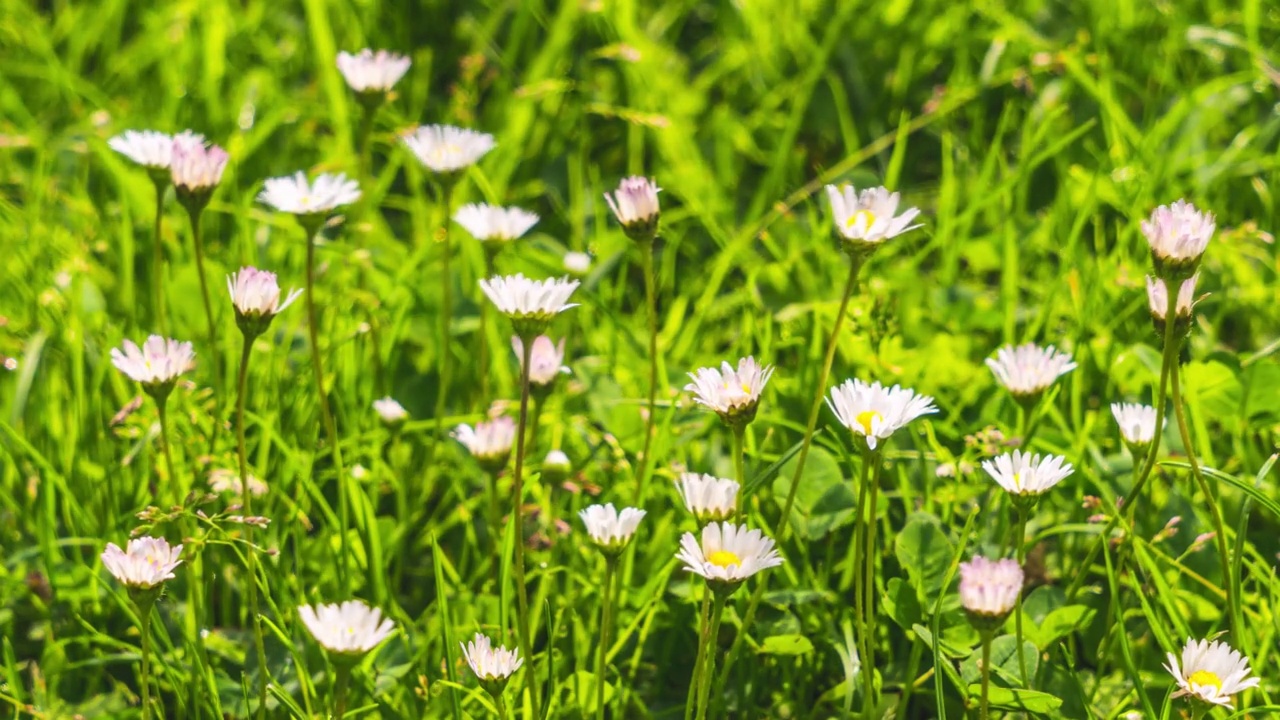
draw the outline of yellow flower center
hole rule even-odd
[[[355,634],[355,630],[354,626],[347,626],[345,629],[346,634],[351,635]]]
[[[1222,681],[1216,673],[1205,670],[1198,670],[1190,675],[1187,680],[1190,684],[1197,685],[1202,687],[1213,686],[1216,690],[1221,691],[1222,685]]]
[[[710,554],[707,559],[711,564],[726,568],[732,565],[741,565],[741,560],[738,555],[730,551],[724,550],[719,550]]]
[[[855,422],[864,430],[864,435],[871,435],[873,422],[877,420],[883,421],[883,415],[877,411],[873,410],[860,412],[855,418]]]
[[[849,228],[857,227],[861,221],[863,229],[868,229],[876,222],[876,215],[869,210],[863,209],[851,214],[845,224]]]

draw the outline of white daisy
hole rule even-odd
[[[527,337],[541,332],[558,313],[577,306],[567,302],[579,285],[578,281],[565,278],[537,281],[518,274],[507,276],[497,276],[479,281],[481,288],[498,309],[513,321],[517,335]]]
[[[540,335],[534,340],[530,353],[531,357],[529,375],[530,383],[536,386],[549,386],[562,374],[569,374],[572,370],[563,364],[565,343],[563,338],[556,344],[547,335]],[[519,336],[512,336],[512,345],[519,362],[523,364],[523,343]]]
[[[408,417],[408,413],[402,405],[394,399],[388,396],[374,401],[373,408],[383,423],[389,426],[396,426],[404,422]]]
[[[1004,559],[995,561],[976,555],[968,562],[959,564],[959,595],[962,606],[970,620],[979,630],[990,631],[1001,625],[1015,607],[1023,586],[1024,578],[1023,570],[1014,559]]]
[[[1011,454],[1007,453],[983,462],[982,467],[1000,486],[1013,495],[1031,497],[1039,497],[1072,473],[1073,467],[1061,457],[1054,455],[1042,456],[1015,450]]]
[[[721,521],[732,517],[736,511],[737,496],[740,490],[740,484],[734,480],[718,478],[711,475],[692,473],[682,473],[675,482],[677,490],[687,508],[700,523]]]
[[[102,563],[118,581],[132,589],[147,590],[175,577],[173,570],[181,564],[182,545],[170,546],[164,538],[140,537],[128,541],[126,551],[113,543],[108,543],[101,555]]]
[[[1159,272],[1163,267],[1175,271],[1173,275],[1185,275],[1192,271],[1205,251],[1215,231],[1215,219],[1212,214],[1199,211],[1193,204],[1180,200],[1167,206],[1162,205],[1155,209],[1147,220],[1141,222],[1141,229],[1151,249],[1153,259]],[[1161,276],[1168,277],[1166,273],[1160,271]]]
[[[207,197],[219,183],[229,157],[225,150],[216,145],[205,146],[202,142],[195,142],[180,138],[173,141],[170,162],[171,179],[180,197],[186,195],[207,201]]]
[[[1149,309],[1154,319],[1162,324],[1166,317],[1168,309],[1168,293],[1165,281],[1148,276],[1146,280],[1146,284],[1149,303]],[[1195,289],[1199,274],[1194,274],[1182,281],[1179,287],[1175,308],[1176,316],[1179,320],[1189,318],[1193,310]]]
[[[147,388],[172,388],[172,384],[184,373],[193,368],[195,355],[192,344],[152,335],[146,340],[141,348],[128,339],[124,341],[121,349],[112,349],[110,355],[113,365],[127,376]]]
[[[727,362],[722,362],[721,368],[705,367],[688,374],[693,381],[685,386],[685,390],[694,393],[694,401],[717,413],[726,422],[750,422],[753,418],[763,390],[773,372],[773,366],[760,366],[752,356],[740,359],[736,369]]]
[[[367,48],[354,55],[344,51],[337,54],[336,64],[350,88],[357,93],[384,94],[391,90],[407,71],[411,64],[410,58],[384,50],[373,51]]]
[[[622,180],[617,188],[612,194],[606,193],[604,197],[609,207],[629,237],[635,240],[651,240],[655,234],[660,213],[660,206],[658,194],[661,190],[652,180],[637,175]]]
[[[1136,446],[1147,446],[1154,438],[1157,419],[1156,409],[1150,406],[1138,404],[1130,404],[1114,403],[1109,407],[1120,429],[1121,434],[1126,443]]]
[[[677,558],[685,564],[685,569],[702,576],[715,588],[722,591],[731,590],[751,576],[767,568],[781,565],[784,561],[775,548],[773,540],[767,537],[758,529],[749,529],[727,522],[707,524],[701,531],[701,543],[693,533],[684,533]]]
[[[1181,664],[1173,653],[1167,653],[1168,663],[1166,667],[1179,685],[1179,690],[1174,693],[1174,697],[1189,696],[1207,703],[1232,708],[1232,696],[1260,684],[1260,678],[1250,676],[1249,660],[1224,642],[1204,640],[1198,641],[1188,638],[1181,654]]]
[[[478,422],[475,427],[465,424],[458,425],[451,435],[464,445],[473,457],[489,472],[497,472],[506,466],[515,439],[516,423],[511,418],[503,416],[484,422]]]
[[[493,682],[504,683],[523,665],[523,659],[519,657],[518,649],[508,650],[503,646],[494,647],[489,637],[477,632],[470,643],[460,643],[467,663],[477,678],[484,682]]]
[[[269,319],[285,309],[301,295],[302,289],[293,289],[281,303],[281,293],[276,274],[251,267],[242,267],[239,272],[229,275],[227,279],[227,287],[238,317],[250,320]]]
[[[644,510],[628,507],[619,511],[611,503],[603,505],[592,505],[582,510],[579,514],[592,541],[608,554],[616,554],[627,546],[646,513]]]
[[[840,423],[865,441],[868,449],[875,450],[882,440],[886,440],[896,431],[920,416],[938,412],[931,396],[917,395],[914,391],[896,386],[886,388],[878,382],[867,384],[857,379],[852,379],[839,386],[832,388],[827,404],[836,415]]]
[[[919,209],[912,207],[907,209],[900,215],[896,215],[900,199],[899,194],[880,187],[864,190],[860,193],[850,184],[839,186],[827,184],[826,188],[838,232],[852,249],[871,249],[886,241],[922,225],[910,223],[919,215]]]
[[[343,174],[321,174],[312,182],[308,182],[305,172],[299,171],[294,175],[267,179],[257,200],[279,211],[302,216],[313,216],[330,213],[339,207],[356,202],[362,196],[357,182],[349,179]]]
[[[472,130],[443,125],[420,126],[402,140],[425,167],[437,173],[452,173],[473,165],[496,145],[493,136]]]
[[[129,130],[108,140],[108,145],[114,150],[128,158],[138,165],[150,170],[166,170],[170,168],[173,149],[176,143],[185,148],[195,145],[203,145],[204,137],[189,130],[172,137],[165,133],[149,130],[139,131]]]
[[[349,657],[357,657],[371,650],[392,634],[395,628],[393,621],[382,618],[380,610],[369,606],[358,600],[352,600],[337,604],[323,604],[315,607],[304,605],[298,608],[299,617],[316,641],[328,652]]]
[[[485,204],[467,204],[459,208],[454,215],[454,220],[461,225],[476,239],[483,242],[504,243],[521,237],[538,222],[540,216],[517,207],[502,207]]]
[[[1034,399],[1051,386],[1058,377],[1077,367],[1069,353],[1059,351],[1052,345],[1042,348],[1032,342],[1017,346],[1004,346],[999,349],[995,358],[987,358],[986,363],[1001,384],[1018,399]]]
[[[208,480],[210,488],[217,493],[230,493],[237,496],[243,495],[243,485],[236,471],[224,468],[218,468],[210,471]],[[248,488],[253,497],[260,497],[266,495],[269,489],[267,485],[251,473],[248,477]]]

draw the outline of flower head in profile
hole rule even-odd
[[[499,311],[511,319],[517,335],[521,337],[531,337],[541,333],[556,315],[578,305],[567,302],[579,285],[578,281],[565,278],[538,281],[526,278],[522,273],[508,276],[496,276],[478,281],[482,290]]]
[[[591,269],[591,257],[588,253],[580,252],[567,252],[563,258],[563,264],[566,271],[576,275],[584,275]]]
[[[562,374],[570,374],[570,368],[564,365],[565,340],[563,338],[556,344],[547,335],[539,335],[533,342],[530,353],[529,381],[533,386],[548,387]],[[518,335],[512,337],[512,345],[519,362],[523,363],[524,346],[522,341]]]
[[[840,423],[865,442],[867,449],[874,451],[895,432],[920,416],[937,412],[932,396],[918,395],[912,390],[894,386],[887,388],[876,382],[868,384],[856,379],[852,379],[832,389],[826,403],[836,415]]]
[[[982,467],[1001,487],[1020,501],[1024,500],[1032,503],[1042,495],[1071,474],[1073,470],[1073,466],[1058,455],[1036,455],[1015,450],[1011,453],[1003,454],[982,463]]]
[[[1179,687],[1172,697],[1186,696],[1211,705],[1233,708],[1231,696],[1260,684],[1260,678],[1250,676],[1249,660],[1224,642],[1204,640],[1198,641],[1188,638],[1181,653],[1181,661],[1172,653],[1168,653],[1166,669],[1172,674]]]
[[[846,184],[839,187],[832,185],[825,186],[838,232],[843,239],[846,251],[855,256],[861,256],[873,250],[882,243],[921,225],[911,223],[919,214],[919,209],[912,207],[897,215],[900,195],[881,186],[858,192],[854,186]]]
[[[511,418],[503,416],[484,422],[479,422],[473,427],[466,424],[459,424],[452,433],[453,437],[463,444],[483,468],[490,473],[495,473],[506,467],[515,438],[516,424]]]
[[[362,196],[358,183],[347,178],[343,173],[318,175],[315,180],[309,182],[305,173],[300,171],[291,176],[271,178],[265,181],[263,189],[258,196],[259,201],[279,211],[296,215],[312,222],[320,220],[338,208],[355,202]]]
[[[204,137],[189,130],[173,136],[161,132],[149,130],[140,131],[128,130],[108,140],[108,144],[112,149],[128,158],[136,164],[152,172],[155,179],[163,181],[166,186],[170,181],[169,170],[175,144],[187,147],[204,144]]]
[[[723,421],[731,426],[744,425],[754,420],[762,392],[773,372],[772,366],[762,366],[751,356],[739,360],[736,369],[727,362],[722,362],[721,368],[705,367],[688,374],[693,381],[685,386],[685,390],[694,393],[694,401],[717,413]]]
[[[336,65],[350,88],[363,97],[372,96],[380,101],[392,89],[408,70],[411,64],[410,59],[402,55],[382,50],[373,51],[367,48],[355,54],[340,51],[336,58]]]
[[[131,590],[149,590],[158,586],[166,580],[174,578],[174,571],[181,563],[182,545],[171,546],[164,538],[141,537],[129,540],[125,551],[113,543],[108,543],[101,555],[102,563],[116,579]]]
[[[1199,274],[1194,274],[1181,281],[1175,302],[1175,312],[1174,329],[1178,337],[1184,336],[1190,331],[1192,314],[1195,303],[1195,290]],[[1148,276],[1146,280],[1149,308],[1154,327],[1159,335],[1163,336],[1166,328],[1169,298],[1166,281]]]
[[[245,484],[241,482],[238,472],[223,467],[210,471],[208,479],[210,488],[217,493],[230,493],[238,496],[243,494]],[[269,489],[267,485],[258,478],[250,474],[247,478],[247,483],[249,491],[253,497],[260,497],[266,495]]]
[[[1024,578],[1023,570],[1014,559],[1004,559],[995,561],[976,555],[968,562],[959,564],[959,593],[962,606],[971,623],[981,632],[992,632],[1002,624],[1015,607],[1023,586]]]
[[[496,145],[492,135],[446,125],[430,125],[420,127],[403,138],[403,142],[424,166],[435,173],[456,173],[476,163]]]
[[[529,231],[539,220],[538,215],[516,207],[502,207],[485,204],[467,204],[458,209],[454,215],[454,221],[461,225],[476,239],[483,242],[488,249],[492,245],[496,248],[502,244],[519,238]]]
[[[215,144],[207,146],[202,142],[193,142],[191,138],[181,136],[173,141],[170,160],[170,175],[178,199],[189,212],[198,213],[206,206],[214,190],[220,182],[229,157],[225,150]]]
[[[243,267],[239,272],[228,275],[227,284],[229,293],[236,312],[237,324],[244,333],[250,337],[255,337],[266,330],[274,316],[285,309],[301,295],[302,289],[294,289],[281,301],[281,290],[275,273],[251,267]]]
[[[298,608],[299,617],[318,644],[330,653],[340,656],[357,657],[364,655],[385,640],[395,629],[394,621],[383,618],[379,609],[373,608],[358,600],[351,600],[339,604],[303,605]]]
[[[1043,348],[1033,343],[1027,343],[1017,346],[1004,346],[999,349],[995,358],[987,358],[986,363],[1000,383],[1020,402],[1033,402],[1060,377],[1076,367],[1069,353],[1059,351],[1052,345]]]
[[[397,427],[403,423],[408,417],[408,413],[402,405],[392,397],[387,396],[373,401],[373,408],[382,423],[390,427]]]
[[[1127,445],[1136,448],[1145,448],[1151,443],[1155,435],[1157,420],[1157,410],[1150,406],[1139,404],[1114,403],[1109,407],[1120,429],[1121,435]]]
[[[502,646],[494,647],[489,637],[477,632],[470,643],[461,643],[465,659],[473,672],[488,692],[496,698],[500,694],[510,678],[523,664],[523,659],[519,657],[518,649],[509,650]]]
[[[1146,221],[1141,222],[1141,229],[1150,247],[1156,274],[1166,281],[1178,282],[1193,275],[1216,229],[1214,215],[1198,210],[1193,204],[1180,200],[1169,205],[1158,206]]]
[[[560,449],[552,449],[546,455],[541,465],[542,477],[548,482],[554,483],[563,480],[573,469],[572,463],[568,455]]]
[[[676,558],[684,563],[685,569],[704,577],[712,588],[718,592],[731,592],[748,578],[765,569],[781,565],[784,561],[777,551],[771,538],[765,537],[759,529],[750,529],[727,522],[707,524],[702,530],[700,539],[692,533],[685,533],[682,537],[680,550]]]
[[[675,482],[677,490],[687,508],[700,523],[723,521],[732,517],[735,513],[740,484],[733,480],[719,478],[711,475],[692,473],[682,473]]]
[[[146,340],[141,348],[129,340],[125,340],[120,349],[112,349],[110,355],[113,365],[131,379],[140,383],[145,391],[158,399],[166,398],[181,375],[193,368],[195,355],[192,344],[152,335]]]
[[[579,514],[592,541],[608,556],[617,556],[629,543],[645,514],[644,510],[628,507],[619,511],[610,503],[603,505],[592,505],[582,510]]]
[[[641,242],[651,241],[656,235],[660,214],[660,206],[658,194],[661,190],[652,180],[637,175],[622,180],[615,191],[604,196],[609,207],[628,236],[633,240]]]

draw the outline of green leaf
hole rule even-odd
[[[1211,361],[1207,362],[1191,362],[1184,368],[1185,392],[1193,407],[1198,408],[1201,415],[1223,422],[1237,416],[1240,410],[1243,390],[1239,377],[1234,370],[1221,362]]]
[[[1047,693],[1038,691],[991,686],[989,690],[989,701],[990,707],[1005,710],[1028,712],[1040,715],[1048,714],[1062,705],[1062,699]],[[980,684],[971,684],[969,690],[972,703],[977,704],[981,691]]]
[[[857,500],[837,461],[827,450],[815,447],[811,450],[797,488],[792,521],[811,540],[820,539],[832,530],[852,521],[852,512]],[[795,471],[796,458],[791,458],[779,471],[772,485],[774,497],[785,498],[790,489],[790,483]]]
[[[1089,624],[1096,614],[1096,609],[1081,605],[1071,605],[1053,610],[1037,628],[1033,622],[1024,622],[1025,637],[1033,642],[1038,649],[1047,650],[1052,644]]]
[[[883,602],[887,614],[901,627],[908,630],[918,623],[923,623],[924,618],[923,611],[915,590],[900,578],[896,577],[888,581]]]
[[[1017,651],[1017,637],[1007,634],[994,638],[991,647],[991,660],[993,676],[1021,685],[1021,673]],[[975,650],[961,665],[961,674],[965,681],[972,683],[980,680],[981,674],[979,663],[981,653]],[[1035,645],[1023,638],[1024,658],[1026,662],[1028,676],[1034,679],[1038,667],[1039,655]]]
[[[920,598],[934,596],[944,589],[942,585],[955,550],[952,542],[938,519],[930,514],[917,512],[912,514],[895,541],[896,556],[907,572]]]
[[[942,653],[953,658],[963,658],[972,654],[973,650],[972,646],[953,643],[946,636],[945,632],[939,648]],[[911,629],[931,650],[933,647],[933,637],[932,632],[928,628],[921,624],[914,624]]]
[[[793,634],[791,635],[777,635],[766,638],[758,652],[762,654],[797,656],[810,653],[815,649],[808,638],[802,635]]]

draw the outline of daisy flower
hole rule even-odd
[[[896,386],[886,388],[878,382],[867,384],[857,379],[852,379],[839,386],[832,388],[827,404],[836,415],[840,423],[865,441],[868,450],[876,450],[881,441],[886,440],[896,431],[920,416],[938,412],[931,396],[917,395],[914,391]]]
[[[1133,404],[1113,403],[1110,407],[1125,442],[1129,445],[1135,447],[1144,447],[1150,444],[1154,438],[1157,420],[1157,413],[1155,408],[1140,404]]]
[[[304,605],[298,608],[299,617],[318,644],[327,651],[335,655],[354,658],[364,655],[386,639],[396,629],[392,620],[382,618],[380,610],[369,606],[358,600],[351,600],[340,604]]]
[[[734,480],[718,478],[711,475],[692,473],[682,473],[674,483],[686,507],[700,523],[721,521],[732,517],[736,511],[737,496],[740,490],[740,484]]]
[[[125,340],[120,349],[112,349],[110,355],[113,365],[131,379],[141,384],[146,392],[157,398],[167,397],[179,377],[194,367],[194,352],[192,344],[152,335],[146,340],[141,348],[129,340]]]
[[[967,616],[976,629],[983,632],[992,632],[1002,624],[1015,607],[1023,586],[1024,578],[1023,570],[1014,559],[1004,559],[995,561],[976,555],[968,562],[959,564],[959,594],[961,603]]]
[[[775,548],[773,540],[764,536],[760,530],[743,527],[727,522],[707,524],[701,531],[701,540],[692,533],[685,533],[682,537],[680,550],[676,557],[685,564],[685,569],[704,577],[712,588],[720,592],[731,592],[748,578],[765,569],[781,565],[784,561]]]
[[[1022,498],[1032,499],[1037,498],[1071,474],[1074,468],[1061,457],[1054,455],[1042,456],[1015,450],[1011,453],[1004,454],[983,462],[982,467],[997,483],[1009,493]]]
[[[579,514],[592,541],[608,556],[615,556],[627,546],[646,513],[644,510],[628,507],[619,512],[611,503],[603,505],[592,505],[582,510]]]
[[[384,97],[406,73],[411,64],[410,59],[402,55],[382,50],[374,51],[367,48],[354,55],[346,52],[339,52],[336,58],[336,64],[351,90],[363,96]]]
[[[226,468],[219,468],[211,471],[208,480],[210,488],[217,493],[229,493],[239,496],[243,494],[244,486],[237,472]],[[253,497],[261,497],[268,493],[268,486],[258,478],[250,474],[247,479],[249,491]]]
[[[1209,704],[1232,708],[1232,696],[1260,684],[1260,678],[1251,677],[1248,659],[1225,643],[1218,641],[1188,639],[1181,652],[1181,664],[1173,653],[1168,653],[1166,667],[1176,680],[1179,690],[1174,693],[1174,697],[1188,696]]]
[[[321,174],[310,183],[305,173],[299,171],[293,175],[267,179],[257,200],[279,211],[309,218],[319,218],[327,215],[338,208],[355,202],[362,196],[357,182],[349,179],[343,174]]]
[[[1150,247],[1154,265],[1159,276],[1167,281],[1179,281],[1193,274],[1215,231],[1215,219],[1212,214],[1199,211],[1193,204],[1180,200],[1167,206],[1163,205],[1155,209],[1147,220],[1141,222],[1141,229]]]
[[[517,335],[524,337],[537,336],[556,315],[578,305],[567,302],[579,285],[578,281],[565,278],[537,281],[518,274],[507,276],[497,276],[479,281],[482,290],[500,311],[512,320]]]
[[[473,165],[496,145],[492,135],[446,125],[420,126],[402,140],[424,166],[435,173],[454,173]]]
[[[591,257],[588,253],[580,252],[567,252],[563,258],[563,264],[566,271],[576,275],[584,275],[591,269]]]
[[[388,426],[393,427],[400,425],[408,418],[408,413],[402,405],[394,399],[388,396],[374,401],[373,408],[383,423]]]
[[[503,416],[486,422],[478,422],[475,427],[465,424],[458,425],[451,435],[464,445],[470,453],[487,472],[495,473],[503,469],[507,464],[515,438],[516,424],[511,418]]]
[[[121,583],[132,590],[149,590],[174,577],[174,571],[181,563],[182,545],[170,546],[164,538],[140,537],[128,541],[126,551],[113,543],[108,543],[101,555],[101,560],[109,572]]]
[[[1166,330],[1165,326],[1169,300],[1167,286],[1164,280],[1148,276],[1146,280],[1149,308],[1156,331],[1162,338]],[[1192,311],[1195,303],[1194,297],[1198,274],[1194,274],[1181,282],[1175,302],[1175,332],[1184,335],[1190,331]]]
[[[660,213],[658,193],[662,190],[652,180],[637,175],[622,180],[615,191],[604,195],[607,204],[627,235],[633,240],[646,242],[652,240],[656,234]]]
[[[859,193],[854,186],[846,184],[841,186],[827,185],[826,188],[837,230],[842,237],[848,252],[860,254],[874,249],[886,241],[922,225],[910,223],[919,215],[919,210],[913,207],[905,209],[901,215],[897,214],[900,198],[899,194],[882,187],[867,189]]]
[[[205,146],[202,142],[193,142],[188,138],[174,139],[171,150],[170,165],[170,176],[179,200],[190,212],[200,212],[207,204],[214,190],[220,182],[229,157],[225,150],[216,145]]]
[[[688,374],[693,381],[685,386],[685,390],[694,393],[694,401],[717,413],[727,425],[745,424],[753,420],[763,390],[773,372],[772,366],[760,366],[752,356],[739,360],[736,369],[727,362],[723,362],[720,368],[707,367]]]
[[[529,380],[532,385],[543,387],[549,386],[562,374],[569,374],[572,370],[563,364],[565,343],[563,338],[556,344],[547,335],[539,335],[534,341],[531,349]],[[512,345],[519,362],[523,364],[523,343],[519,336],[512,336]]]
[[[454,215],[454,221],[461,225],[476,239],[483,242],[488,249],[493,242],[495,248],[506,242],[514,240],[524,235],[540,220],[538,215],[516,207],[505,208],[486,204],[467,204],[458,209]]]
[[[242,267],[239,272],[228,275],[227,286],[236,314],[237,324],[247,336],[256,337],[266,330],[274,316],[292,304],[302,293],[301,289],[292,289],[281,303],[281,293],[276,274],[251,267]]]
[[[165,133],[149,130],[140,131],[128,130],[108,140],[108,145],[114,150],[149,171],[165,171],[161,176],[167,185],[170,179],[168,173],[175,144],[180,145],[184,148],[204,144],[204,137],[189,130],[184,131],[175,136],[171,136]]]
[[[490,693],[495,696],[499,695],[512,675],[523,665],[523,659],[519,657],[518,649],[509,650],[502,646],[494,647],[489,637],[477,632],[470,643],[461,643],[465,659],[472,671]]]
[[[1017,346],[1004,346],[999,349],[995,358],[987,358],[986,363],[1000,383],[1020,401],[1027,402],[1035,400],[1062,375],[1077,367],[1069,353],[1059,351],[1052,345],[1042,348],[1032,342]]]

